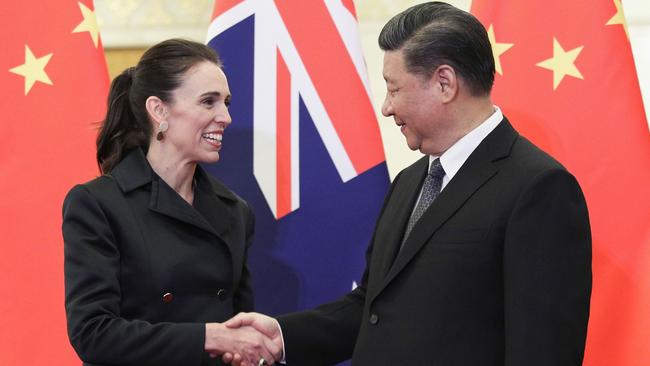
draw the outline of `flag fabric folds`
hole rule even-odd
[[[473,0],[472,11],[488,29],[496,62],[497,72],[493,94],[494,99],[520,132],[557,158],[575,174],[585,193],[590,213],[593,239],[593,288],[590,319],[584,366],[638,366],[650,364],[650,350],[647,346],[650,335],[650,185],[650,137],[631,51],[629,37],[620,0],[532,1],[504,0]]]
[[[0,291],[5,297],[0,306],[0,365],[29,365],[34,364],[71,365],[80,363],[67,339],[64,308],[63,243],[61,232],[61,205],[66,192],[75,183],[91,179],[98,173],[95,157],[96,123],[103,118],[108,87],[108,74],[91,1],[59,1],[6,1],[0,7],[2,20],[0,36],[3,52],[0,62],[0,110],[2,114],[0,142],[0,187],[3,197],[0,201],[0,229],[2,240]]]
[[[224,133],[221,161],[206,168],[250,203],[256,215],[256,236],[249,258],[257,310],[269,314],[276,314],[308,308],[336,298],[352,289],[360,278],[365,265],[364,254],[389,183],[382,144],[375,113],[370,101],[366,70],[361,51],[354,6],[351,0],[339,0],[297,3],[289,0],[267,1],[216,1],[213,20],[208,31],[208,43],[218,51],[223,60],[233,98],[230,110],[234,122]]]

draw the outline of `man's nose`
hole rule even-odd
[[[393,111],[392,104],[389,99],[388,95],[387,95],[382,106],[381,111],[384,116],[388,117],[393,115]]]

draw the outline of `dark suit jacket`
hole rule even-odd
[[[400,173],[392,183],[367,253],[367,266],[360,287],[341,299],[310,311],[291,314],[279,318],[283,333],[288,365],[326,365],[351,357],[354,366],[385,365],[491,366],[557,366],[581,364],[585,342],[591,286],[591,238],[586,204],[578,183],[560,164],[522,137],[504,120],[480,144],[424,214],[398,254],[404,231],[428,167],[428,158],[424,157]]]
[[[205,322],[224,322],[239,311],[249,311],[254,307],[246,263],[247,250],[253,235],[253,215],[247,204],[197,166],[194,208],[190,205],[152,171],[140,148],[129,153],[109,174],[73,188],[66,197],[63,208],[63,233],[65,244],[65,273],[66,305],[69,339],[85,365],[200,365],[217,364],[204,353]]]

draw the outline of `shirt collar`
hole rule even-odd
[[[494,106],[495,112],[482,123],[460,139],[455,143],[446,151],[440,157],[440,162],[445,172],[445,178],[443,182],[444,185],[452,179],[462,166],[467,159],[476,148],[497,126],[503,119],[503,114],[498,106]],[[438,156],[429,156],[429,170],[432,163]]]

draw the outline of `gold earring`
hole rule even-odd
[[[168,124],[166,121],[162,121],[158,126],[158,131],[156,137],[156,138],[158,141],[162,141],[164,138],[164,132],[166,132],[168,128]]]

